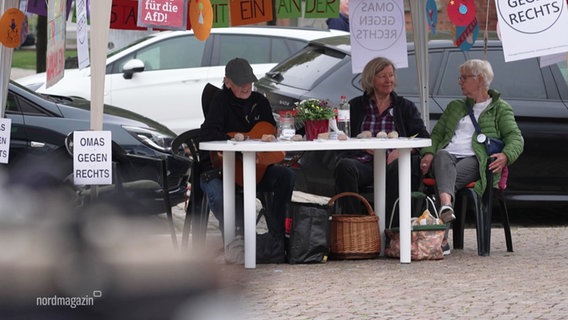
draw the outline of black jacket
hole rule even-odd
[[[393,102],[393,113],[395,129],[398,133],[400,137],[409,137],[417,134],[416,137],[425,138],[429,138],[430,135],[421,117],[419,110],[413,102],[401,96],[398,96],[395,92],[391,92],[391,98]],[[354,98],[349,101],[350,105],[350,114],[351,136],[356,137],[361,131],[363,122],[365,115],[365,109],[369,102],[369,97],[365,94]],[[348,153],[353,157],[353,152]],[[356,153],[355,157],[362,154]],[[346,156],[345,152],[342,156]]]
[[[205,116],[205,120],[201,127],[199,139],[203,142],[207,141],[226,140],[230,139],[229,133],[234,133],[238,132],[243,133],[249,132],[259,121],[267,121],[276,127],[276,122],[273,116],[272,109],[268,100],[262,95],[257,92],[252,92],[248,99],[240,99],[234,96],[230,89],[223,87],[213,98],[211,103]],[[209,170],[211,166],[209,155],[209,151],[201,151],[200,166],[201,170]]]

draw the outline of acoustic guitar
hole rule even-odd
[[[257,162],[256,163],[256,183],[259,183],[266,171],[267,167],[273,164],[279,163],[285,159],[285,151],[272,151],[270,152],[257,152],[256,155]],[[245,139],[261,139],[264,134],[276,135],[276,128],[270,122],[262,121],[254,125],[250,132],[242,133],[245,137]],[[243,187],[242,156],[243,155],[237,154],[235,161],[236,166],[235,171],[236,174],[235,179],[236,184]],[[210,154],[212,163],[215,168],[222,168],[222,152],[212,151]],[[231,132],[227,134],[233,138],[238,132]]]

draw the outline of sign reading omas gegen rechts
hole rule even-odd
[[[565,33],[568,29],[568,16],[566,0],[496,0],[496,5],[498,16],[498,23],[502,40],[505,60],[506,62],[560,53],[568,52],[568,38]]]
[[[99,185],[112,184],[112,140],[110,131],[75,131],[73,135],[74,184],[91,185]]]
[[[0,163],[8,163],[9,157],[10,138],[11,128],[11,119],[7,118],[2,118],[0,121]]]
[[[397,68],[404,68],[408,67],[407,45],[405,27],[404,4],[404,0],[351,0],[349,4],[352,56],[352,72],[357,73],[361,72],[368,61],[378,56],[389,58],[394,63]]]

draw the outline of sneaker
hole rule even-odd
[[[450,246],[446,239],[444,239],[441,246],[442,247],[443,255],[443,256],[447,256],[450,255],[451,251]]]
[[[446,224],[456,219],[453,209],[451,205],[443,205],[440,210],[440,219],[444,222],[442,223]]]

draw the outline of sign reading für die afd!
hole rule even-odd
[[[73,137],[74,184],[80,185],[99,185],[112,184],[112,140],[110,131],[75,131]]]

